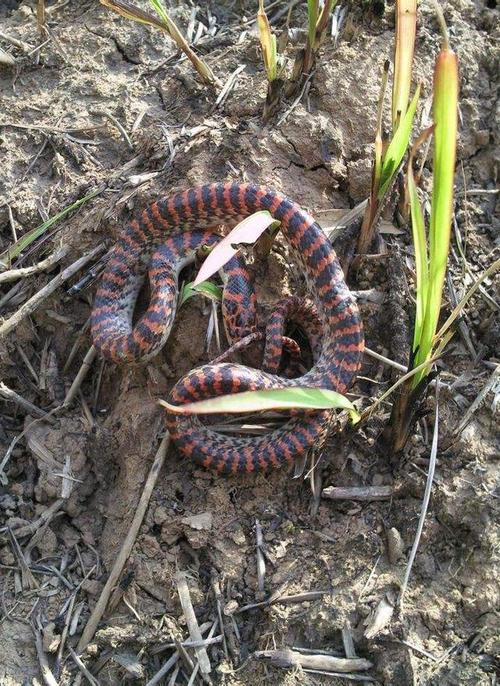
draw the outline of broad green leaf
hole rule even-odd
[[[164,401],[158,401],[169,411],[176,414],[214,414],[241,413],[272,410],[301,409],[344,409],[349,411],[354,422],[358,416],[357,412],[351,402],[341,394],[327,389],[290,387],[281,389],[268,389],[230,394],[191,403],[180,406],[172,405]]]
[[[216,302],[220,302],[222,299],[222,289],[208,281],[201,283],[195,287],[193,285],[194,282],[187,283],[183,288],[180,300],[179,306],[181,306],[191,298],[196,295],[203,295]]]
[[[412,100],[406,112],[389,145],[383,158],[380,185],[378,193],[378,199],[381,200],[384,196],[391,182],[394,175],[397,171],[407,149],[409,144],[412,126],[420,93],[420,85],[418,85]]]

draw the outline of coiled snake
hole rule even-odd
[[[298,265],[302,268],[322,325],[321,334],[313,337],[313,367],[301,377],[290,379],[269,372],[233,363],[208,364],[193,370],[177,383],[171,392],[170,403],[178,405],[220,395],[252,390],[290,386],[327,388],[344,394],[359,369],[364,343],[361,320],[354,299],[346,285],[336,254],[318,224],[294,202],[275,190],[257,185],[230,182],[198,186],[153,203],[125,228],[118,238],[99,284],[92,313],[91,327],[94,344],[103,356],[116,363],[134,363],[153,357],[167,341],[175,315],[180,270],[202,245],[213,245],[221,237],[208,228],[227,222],[233,223],[259,210],[267,210],[276,219]],[[167,427],[181,452],[207,467],[223,472],[254,471],[289,463],[312,447],[321,435],[328,411],[314,411],[292,417],[280,428],[263,436],[244,438],[217,433],[201,423],[195,415],[167,414]],[[224,268],[226,279],[223,295],[223,313],[228,334],[233,342],[256,330],[255,296],[248,273],[239,258],[233,258]],[[267,327],[266,360],[276,372],[276,359],[281,353],[281,345],[271,340],[281,335],[287,307]],[[134,326],[132,320],[135,304],[147,270],[152,294],[147,310]],[[296,300],[288,309],[307,325],[312,314]]]

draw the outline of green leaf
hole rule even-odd
[[[423,362],[432,354],[433,340],[438,323],[448,257],[453,209],[453,197],[456,151],[458,105],[458,59],[452,51],[445,49],[440,52],[436,60],[434,76],[434,100],[433,104],[434,130],[434,155],[433,186],[429,235],[429,271],[424,318],[416,358],[416,364]],[[426,374],[422,373],[419,379]]]
[[[427,299],[428,279],[428,253],[425,223],[421,205],[417,192],[417,188],[413,172],[413,162],[415,154],[422,144],[427,140],[434,130],[433,125],[423,131],[418,137],[410,153],[407,172],[407,183],[408,199],[410,207],[412,232],[415,255],[416,271],[416,313],[414,329],[413,352],[419,347]]]
[[[158,401],[169,411],[176,414],[214,414],[241,413],[272,410],[299,409],[344,409],[349,411],[354,422],[359,416],[351,402],[340,393],[327,389],[291,387],[280,389],[267,389],[230,394],[186,404],[180,406],[172,405],[164,401]]]
[[[416,276],[416,312],[414,330],[414,334],[413,351],[415,351],[419,344],[424,317],[428,279],[428,266],[427,245],[424,218],[418,195],[410,159],[407,178],[411,217],[413,239],[415,254]]]
[[[216,302],[220,302],[222,299],[222,289],[208,281],[205,281],[194,287],[194,282],[190,282],[183,287],[179,305],[181,306],[195,295],[203,295]]]
[[[310,46],[314,46],[315,41],[316,29],[318,19],[319,9],[319,0],[307,0],[308,10],[308,38]]]
[[[420,85],[418,85],[412,100],[406,112],[389,145],[383,158],[380,185],[378,193],[378,199],[381,200],[384,196],[392,180],[400,165],[409,144],[412,126],[420,94]]]

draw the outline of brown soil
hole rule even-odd
[[[363,503],[322,499],[315,513],[308,478],[293,479],[286,471],[222,479],[200,469],[170,450],[122,577],[122,588],[82,659],[101,684],[147,683],[173,652],[159,645],[189,638],[175,583],[178,570],[186,573],[198,623],[217,620],[213,581],[219,580],[228,652],[218,642],[208,648],[214,684],[348,683],[344,680],[274,667],[253,657],[255,651],[297,646],[345,655],[341,631],[349,627],[357,654],[374,663],[365,684],[495,684],[500,668],[498,489],[498,381],[458,437],[453,432],[498,363],[498,317],[493,305],[495,281],[468,306],[465,319],[475,356],[457,335],[444,358],[438,463],[430,506],[404,604],[371,638],[365,628],[382,602],[393,604],[403,579],[422,504],[433,420],[422,419],[402,460],[377,448],[389,404],[360,429],[331,435],[316,473],[324,486],[395,485],[398,498]],[[39,50],[31,55],[0,38],[0,46],[16,58],[12,68],[0,63],[0,249],[12,243],[9,207],[19,236],[95,188],[103,192],[63,222],[21,265],[34,264],[61,245],[70,246],[63,267],[101,243],[109,246],[127,219],[152,198],[204,181],[229,179],[258,181],[277,187],[310,209],[324,226],[331,225],[331,209],[349,208],[368,196],[379,72],[393,45],[393,9],[375,15],[370,4],[347,15],[337,46],[327,41],[309,90],[282,124],[261,125],[265,84],[255,27],[250,22],[258,3],[209,3],[196,14],[196,25],[216,19],[214,35],[204,34],[196,46],[223,83],[239,64],[246,65],[223,107],[214,108],[215,96],[197,81],[190,66],[159,33],[116,16],[93,1],[47,3],[51,41],[39,35],[32,2],[11,2],[0,8],[1,31]],[[205,345],[209,308],[196,297],[181,310],[166,349],[149,365],[127,371],[95,361],[72,408],[43,423],[12,401],[1,401],[0,438],[3,453],[24,428],[27,432],[14,447],[0,491],[0,526],[20,527],[36,521],[61,497],[61,473],[69,462],[73,489],[45,528],[17,538],[37,584],[32,589],[4,527],[0,535],[0,684],[8,686],[42,682],[32,626],[43,627],[43,648],[60,684],[78,683],[81,678],[66,645],[75,647],[129,528],[163,429],[162,411],[156,403],[183,374],[216,354]],[[445,9],[452,45],[459,55],[461,76],[461,124],[456,202],[457,229],[466,242],[467,274],[454,242],[449,268],[458,296],[493,259],[498,240],[496,179],[498,170],[498,13],[493,3],[451,0]],[[91,341],[86,328],[95,285],[72,297],[64,284],[0,344],[0,378],[10,388],[46,411],[58,404],[77,374]],[[383,294],[383,303],[361,302],[367,345],[404,364],[412,315],[412,250],[408,229],[384,234],[385,254],[365,259],[351,287]],[[420,128],[426,127],[433,61],[439,46],[439,32],[430,4],[420,8],[415,70],[425,87]],[[302,286],[300,276],[278,251],[258,275],[259,302],[268,303]],[[59,272],[60,267],[0,287],[1,317],[7,318]],[[397,378],[395,371],[368,358],[352,394],[365,407]],[[317,599],[237,611],[272,594],[286,582],[285,596],[308,591],[328,591]],[[264,593],[257,591],[255,521],[261,524],[268,558]],[[58,667],[56,656],[72,593],[74,620]],[[184,29],[188,25],[192,3],[182,0],[172,12]],[[131,150],[115,126],[98,112],[110,112],[131,135]],[[304,2],[291,13],[292,26],[305,26]],[[63,373],[63,367],[82,330],[77,354]],[[388,556],[388,540],[398,540],[401,554]],[[175,683],[188,683],[181,670]],[[385,225],[395,220],[388,208]]]

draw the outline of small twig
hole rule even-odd
[[[374,683],[374,679],[368,675],[365,674],[361,675],[353,674],[349,673],[333,672],[321,670],[303,669],[302,671],[307,674],[314,674],[322,676],[337,677],[345,680],[357,682],[361,682],[364,684],[370,684]]]
[[[40,380],[38,375],[34,369],[28,357],[24,351],[21,345],[16,344],[16,349],[23,361],[33,379],[38,387],[40,387]]]
[[[130,150],[133,151],[134,147],[132,142],[128,134],[122,125],[111,113],[106,110],[89,110],[90,114],[107,118],[118,130],[125,141]]]
[[[58,686],[58,683],[50,669],[47,658],[43,649],[43,643],[41,633],[38,629],[32,626],[35,637],[36,649],[40,666],[41,674],[46,686]]]
[[[369,356],[390,366],[406,374],[408,371],[407,367],[396,362],[366,347],[365,346],[364,352]]]
[[[439,406],[439,386],[435,387],[435,413],[433,435],[429,463],[429,469],[417,530],[415,538],[410,554],[406,571],[401,587],[399,598],[399,605],[402,610],[404,596],[407,588],[412,568],[416,555],[419,544],[430,499],[435,470],[438,444]]]
[[[195,614],[190,595],[185,572],[179,572],[176,576],[177,590],[190,636],[192,641],[199,642],[203,641],[199,625]],[[211,671],[211,665],[206,648],[202,646],[195,649],[196,654],[200,667],[201,675],[208,675]]]
[[[286,112],[280,117],[277,123],[278,128],[284,122],[293,111],[300,103],[308,85],[310,81],[313,77],[316,71],[312,71],[308,76],[303,85],[301,91],[298,96],[293,102]]]
[[[90,316],[81,329],[71,349],[67,359],[62,370],[62,374],[66,374],[75,356],[78,351],[79,346],[83,338],[85,337],[90,326]]]
[[[257,519],[255,524],[256,538],[256,546],[257,568],[258,588],[260,592],[264,592],[264,580],[266,568],[265,559],[264,555],[262,551],[263,547],[263,539],[262,528],[259,521]]]
[[[12,533],[15,534],[16,538],[22,538],[33,534],[47,522],[50,522],[63,505],[64,501],[61,497],[55,501],[42,513],[38,519],[24,526],[12,529]],[[0,528],[0,533],[4,533],[8,530],[8,526]]]
[[[163,678],[175,665],[179,658],[179,654],[175,651],[172,656],[171,656],[154,676],[147,682],[145,686],[154,686],[160,682]]]
[[[44,418],[48,417],[48,413],[34,405],[34,404],[24,398],[14,391],[9,388],[2,382],[0,382],[0,396],[21,406],[28,414],[32,414],[38,417]]]
[[[99,623],[105,611],[108,600],[120,576],[134,544],[141,525],[160,471],[163,465],[170,441],[168,432],[162,440],[156,454],[145,484],[135,513],[129,529],[106,583],[85,627],[76,650],[81,653],[92,639]]]
[[[222,634],[204,639],[203,638],[199,641],[194,641],[190,640],[178,642],[181,645],[185,648],[195,648],[204,647],[217,644],[222,642],[223,638]],[[156,654],[175,647],[177,646],[177,642],[170,642],[168,643],[164,643],[151,650],[152,654]],[[200,630],[203,630],[203,624],[200,628]],[[212,623],[209,623],[210,626],[213,626]]]
[[[386,500],[396,497],[402,497],[402,491],[394,486],[378,486],[356,487],[338,487],[330,486],[322,490],[322,496],[330,499],[339,500],[371,501]]]
[[[420,654],[430,659],[434,662],[438,661],[437,657],[431,653],[425,650],[406,640],[402,640],[392,639],[401,644],[404,645],[415,652]]]
[[[97,354],[97,349],[92,345],[87,352],[80,368],[63,402],[63,407],[69,406],[73,401]]]
[[[488,380],[467,410],[462,420],[452,433],[455,437],[459,435],[467,425],[473,415],[483,402],[488,394],[500,381],[500,363],[493,371]]]
[[[52,267],[65,257],[69,251],[69,246],[66,245],[60,248],[46,258],[35,265],[18,269],[13,269],[0,273],[0,284],[27,277]]]
[[[23,304],[11,317],[3,322],[0,326],[0,337],[4,337],[9,333],[26,317],[34,312],[58,287],[72,276],[84,266],[98,253],[103,249],[101,244],[91,251],[63,270],[60,274],[55,277],[44,287]]]
[[[286,582],[268,598],[261,602],[249,604],[241,607],[236,610],[234,614],[238,614],[258,608],[265,607],[275,604],[288,604],[305,602],[309,602],[320,598],[331,593],[331,591],[311,591],[288,595],[287,596],[283,595],[285,589],[290,583]]]
[[[81,672],[86,678],[92,686],[99,686],[99,683],[93,676],[84,664],[83,662],[70,645],[67,646],[72,658],[77,666]]]
[[[0,34],[0,40],[3,40],[17,47],[25,53],[27,53],[31,50],[31,46],[24,42],[7,34],[2,31]]]
[[[256,651],[252,656],[259,659],[264,658],[271,660],[271,664],[282,667],[287,667],[300,666],[303,668],[316,669],[328,672],[335,672],[344,673],[369,670],[373,665],[371,662],[362,658],[341,658],[327,655],[317,654],[305,654],[287,648],[280,650],[274,650]]]

